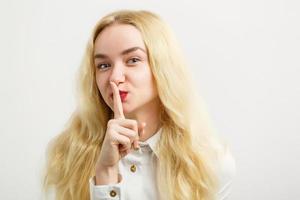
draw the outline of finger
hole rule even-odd
[[[119,90],[117,86],[114,82],[110,82],[112,88],[113,94],[113,100],[114,106],[113,104],[114,118],[116,119],[121,118],[125,119],[123,111],[122,103],[121,98],[119,92]]]
[[[139,138],[143,136],[145,131],[144,130],[144,129],[146,125],[146,123],[144,122],[140,124],[138,128],[138,136],[133,142],[133,146],[135,150],[138,150],[140,147],[138,143],[139,142]]]
[[[129,138],[131,143],[131,149],[138,150],[139,148],[138,142],[139,140],[138,132],[128,128],[123,128],[125,127],[120,126],[118,129],[120,134],[125,136]],[[124,150],[123,148],[122,150]]]
[[[133,142],[133,147],[136,151],[137,150],[140,148],[138,141],[139,143],[139,139],[141,135],[140,133],[145,132],[143,131],[146,123],[144,121],[143,123],[139,123],[138,130],[138,134],[134,141]]]
[[[138,139],[135,139],[133,142],[132,147],[134,150],[138,150],[140,148],[138,143]]]
[[[118,120],[117,122],[120,126],[131,129],[138,133],[138,124],[137,120],[131,119],[124,119],[126,120],[120,119],[122,120]]]
[[[127,151],[128,150],[124,149],[119,151],[121,158],[122,158],[127,155]]]
[[[120,134],[125,136],[129,138],[131,143],[138,137],[138,133],[135,131],[128,128],[122,127],[123,126],[118,126],[116,131]]]
[[[120,155],[122,159],[124,157],[128,154],[131,153],[132,150],[130,149],[125,150],[127,149],[120,151]]]
[[[138,122],[137,120],[127,119],[119,119],[117,122],[119,126],[118,129],[118,131],[119,133],[124,135],[130,137],[132,144],[132,149],[137,150],[139,147],[138,143],[139,139],[138,132]]]
[[[113,140],[112,144],[115,144],[119,146],[119,152],[120,150],[121,149],[130,149],[131,147],[131,142],[129,138],[123,135],[119,134],[113,138]]]

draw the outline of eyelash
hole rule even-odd
[[[110,66],[110,64],[106,63],[101,63],[97,65],[97,68],[101,70],[106,70],[106,68],[101,68],[103,64],[104,65],[108,66],[106,65]],[[130,59],[126,62],[133,60],[134,60],[136,61],[132,64],[134,64],[139,61],[142,61],[138,58],[134,57]]]
[[[138,61],[140,61],[140,59],[135,57],[132,58],[127,61],[134,60],[134,59],[137,60],[135,63]]]
[[[102,70],[104,69],[100,67],[103,65],[110,65],[106,63],[100,63],[102,64],[98,64],[97,67],[98,69]]]

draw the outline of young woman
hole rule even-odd
[[[206,114],[203,103],[197,94],[189,72],[175,39],[167,25],[156,15],[148,11],[136,11],[122,10],[110,14],[101,19],[96,25],[88,44],[80,70],[78,82],[79,86],[78,107],[72,116],[66,128],[49,144],[49,153],[45,179],[45,188],[55,187],[56,199],[73,200],[93,199],[148,200],[160,199],[165,200],[199,200],[226,199],[230,191],[232,179],[235,173],[235,162],[228,149],[216,136]]]

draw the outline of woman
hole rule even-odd
[[[134,11],[124,10],[111,13],[100,20],[93,32],[86,51],[79,74],[79,85],[78,108],[71,117],[70,122],[63,132],[51,142],[48,149],[49,155],[45,178],[45,187],[55,186],[56,199],[114,199],[131,200],[135,199],[192,200],[225,199],[229,193],[232,179],[235,169],[234,161],[227,149],[214,134],[200,99],[196,94],[196,89],[193,83],[175,39],[167,25],[156,15],[147,11]]]

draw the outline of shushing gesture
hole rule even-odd
[[[117,85],[113,82],[110,82],[112,88],[113,94],[113,104],[114,118],[109,120],[107,124],[107,129],[98,160],[96,164],[96,185],[100,185],[118,183],[118,167],[118,163],[120,159],[128,154],[133,150],[139,148],[139,143],[138,145],[139,138],[144,132],[145,123],[139,123],[135,120],[125,118],[123,111],[122,103]]]

